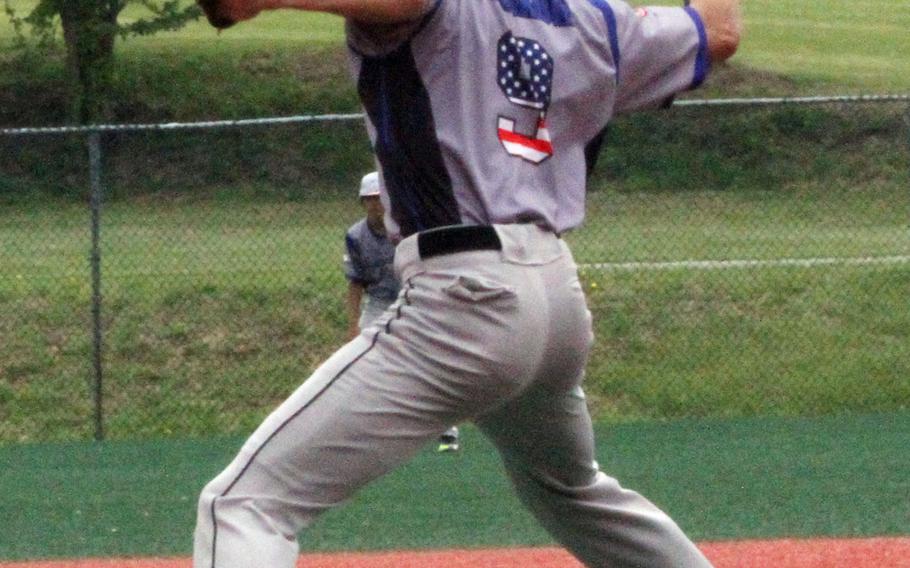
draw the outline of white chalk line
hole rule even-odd
[[[619,271],[674,270],[679,269],[708,270],[731,269],[765,267],[811,267],[837,265],[885,265],[910,263],[910,255],[892,255],[890,256],[841,257],[791,258],[768,259],[694,260],[651,262],[588,263],[579,264],[579,268],[585,270]]]

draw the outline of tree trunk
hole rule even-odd
[[[67,55],[67,70],[72,92],[72,113],[75,120],[82,124],[105,121],[109,116],[109,103],[108,96],[112,75],[113,51],[117,28],[117,17],[123,5],[116,0],[54,0],[58,3]]]

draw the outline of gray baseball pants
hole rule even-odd
[[[421,259],[415,236],[401,241],[394,264],[403,285],[400,297],[381,318],[329,358],[250,437],[231,464],[204,488],[199,502],[194,554],[194,568],[292,568],[299,553],[297,535],[323,512],[349,499],[359,488],[405,462],[450,425],[471,418],[498,448],[520,499],[551,534],[588,566],[703,568],[711,565],[673,521],[647,500],[599,471],[595,459],[592,426],[581,387],[587,355],[593,338],[590,319],[572,255],[561,239],[532,225],[495,226],[503,250],[472,251]]]

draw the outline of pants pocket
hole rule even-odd
[[[513,300],[517,297],[514,288],[488,279],[471,276],[458,276],[452,283],[442,289],[450,296],[460,300],[475,303],[490,302],[500,300]]]

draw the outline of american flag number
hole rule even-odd
[[[498,137],[506,151],[511,155],[538,165],[552,155],[553,150],[546,122],[546,115],[550,104],[554,64],[553,59],[540,43],[532,39],[513,36],[512,32],[506,32],[499,40],[497,46],[497,81],[500,89],[506,98],[515,105],[536,111],[536,131],[531,135],[521,134],[515,130],[516,118],[499,115],[498,120]]]

